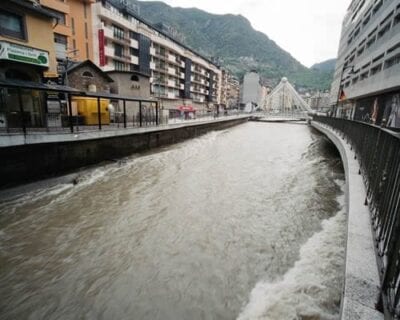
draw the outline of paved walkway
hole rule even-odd
[[[67,127],[62,131],[29,131],[29,133],[25,135],[21,132],[15,133],[6,133],[0,134],[0,147],[6,147],[30,144],[48,143],[74,141],[88,140],[111,137],[128,135],[149,132],[169,130],[183,127],[216,122],[221,122],[239,119],[248,118],[253,115],[249,114],[235,115],[219,117],[218,118],[210,117],[188,120],[172,119],[169,124],[160,124],[159,126],[127,127],[112,125],[103,126],[101,131],[97,126],[87,127],[89,126],[80,126],[77,131],[76,127],[72,134]]]

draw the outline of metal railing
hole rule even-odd
[[[59,133],[73,133],[89,131],[99,131],[152,127],[196,121],[203,121],[230,116],[235,116],[244,113],[238,110],[224,110],[218,109],[214,106],[210,109],[188,111],[176,109],[163,109],[158,100],[119,96],[115,94],[99,94],[74,90],[58,86],[54,87],[38,85],[20,87],[12,83],[0,83],[0,135],[18,134]],[[86,104],[79,107],[79,100],[84,100]],[[45,98],[50,92],[55,99]],[[64,95],[66,99],[59,99],[59,95]],[[65,90],[60,92],[59,88]]]
[[[387,318],[400,319],[400,160],[400,133],[378,127],[367,123],[337,118],[314,116],[313,120],[330,126],[348,141],[355,153],[360,165],[360,172],[363,177],[367,192],[365,204],[369,206],[375,242],[378,265],[381,283],[381,295],[377,307],[384,312]]]

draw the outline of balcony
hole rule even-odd
[[[174,75],[175,77],[176,74],[176,70],[174,68],[168,67],[168,72],[170,75]]]
[[[171,62],[176,63],[176,57],[173,55],[168,55],[168,60]]]
[[[171,99],[175,99],[176,97],[174,92],[168,92],[167,97],[167,98]]]
[[[154,55],[152,56],[156,55],[156,51],[154,47],[151,47],[150,50],[150,55]]]
[[[180,75],[180,77],[181,79],[185,79],[185,74],[181,72]]]
[[[99,15],[104,18],[110,21],[115,22],[120,25],[130,29],[136,30],[137,28],[137,23],[132,21],[125,18],[119,14],[110,11],[102,6],[101,5]]]
[[[105,55],[110,57],[114,57],[114,48],[109,46],[105,46]]]
[[[131,39],[130,40],[130,47],[137,49],[139,48],[139,45],[137,40]]]
[[[114,38],[113,31],[113,30],[107,27],[104,27],[104,36],[108,38],[112,39]]]
[[[131,56],[131,63],[138,65],[139,63],[139,58],[136,56]]]
[[[156,66],[154,62],[150,62],[150,68],[151,70],[155,70],[156,68]]]
[[[168,80],[167,83],[168,86],[171,87],[175,87],[176,85],[175,81],[173,80]]]
[[[108,72],[106,71],[111,71],[115,70],[115,68],[113,64],[110,63],[106,65],[102,67],[101,67],[103,71]]]
[[[157,70],[159,72],[166,73],[167,71],[166,67],[162,65],[156,64],[155,65],[155,70]]]

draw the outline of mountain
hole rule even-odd
[[[330,74],[322,70],[308,69],[261,32],[254,30],[249,21],[244,16],[228,14],[222,15],[211,14],[195,8],[182,8],[172,7],[162,2],[156,1],[146,1],[128,0],[139,7],[141,17],[153,24],[167,26],[166,30],[174,30],[170,34],[198,52],[210,58],[217,57],[220,64],[240,78],[248,71],[255,69],[259,72],[261,76],[273,84],[277,84],[281,78],[285,76],[298,87],[323,90],[328,89],[332,78]]]
[[[328,72],[334,72],[336,63],[336,59],[330,59],[313,65],[311,68],[316,70]]]

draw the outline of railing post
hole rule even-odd
[[[22,97],[21,89],[19,87],[17,90],[18,94],[19,108],[21,116],[21,124],[24,136],[25,136],[27,132],[26,131],[26,126],[24,112]]]
[[[156,106],[156,126],[160,125],[159,124],[159,113],[158,106],[158,102],[155,102]]]
[[[126,100],[123,100],[123,114],[124,128],[128,127],[127,126],[126,113]]]
[[[68,103],[69,115],[68,119],[70,128],[70,132],[73,133],[74,131],[72,117],[72,98],[70,94],[68,94]]]
[[[141,128],[142,126],[142,101],[139,101],[139,124]]]
[[[98,97],[97,100],[97,104],[98,120],[98,129],[101,130],[102,130],[101,119],[101,112],[100,101],[100,97]]]

